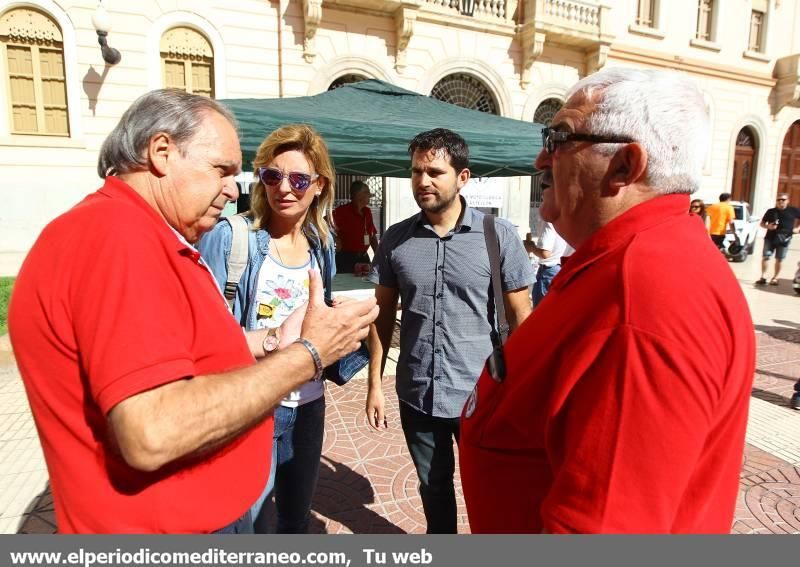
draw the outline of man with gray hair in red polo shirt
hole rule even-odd
[[[312,269],[309,307],[297,340],[267,357],[263,345],[268,329],[246,336],[228,312],[226,302],[193,244],[216,223],[226,203],[239,195],[234,177],[241,169],[241,155],[234,116],[214,100],[176,90],[158,90],[141,96],[125,113],[102,146],[97,168],[104,186],[45,227],[19,272],[9,312],[10,336],[47,462],[59,533],[252,533],[249,509],[264,489],[270,467],[273,409],[287,393],[309,380],[321,378],[323,368],[356,348],[377,315],[374,299],[329,308],[324,305],[320,275]]]

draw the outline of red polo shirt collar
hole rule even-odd
[[[174,230],[158,212],[151,207],[132,187],[116,176],[107,176],[103,186],[98,192],[110,198],[123,200],[145,212],[153,221],[154,226],[163,240],[168,241],[174,241],[177,252],[192,259],[195,263],[199,263],[201,257],[198,251],[180,236],[178,232]]]
[[[553,283],[552,288],[559,289],[566,287],[575,276],[589,265],[602,260],[602,258],[617,248],[627,243],[640,232],[665,222],[675,216],[688,214],[689,194],[669,194],[656,197],[635,206],[611,221],[596,232],[577,249]]]

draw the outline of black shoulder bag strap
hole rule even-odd
[[[327,306],[332,306],[332,292],[331,288],[332,280],[332,269],[328,260],[329,256],[327,248],[323,247],[320,241],[320,246],[314,249],[314,254],[321,271],[324,290],[324,299]]]
[[[500,262],[500,253],[499,242],[496,231],[494,215],[484,215],[483,223],[485,240],[490,263],[492,292],[497,322],[497,331],[493,326],[492,335],[493,351],[486,363],[493,379],[499,382],[504,380],[506,373],[503,345],[507,340],[509,332],[509,327],[506,317],[501,281]]]

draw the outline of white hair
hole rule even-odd
[[[590,99],[599,94],[596,107],[586,120],[585,132],[599,135],[628,137],[642,145],[648,156],[646,182],[660,193],[692,193],[699,188],[703,165],[708,147],[709,118],[702,92],[693,81],[680,72],[665,70],[649,70],[614,67],[605,69],[584,78],[571,88],[567,99],[580,91]],[[596,150],[606,154],[612,153],[620,147],[615,144],[597,144]]]

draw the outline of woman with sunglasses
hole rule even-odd
[[[707,231],[710,229],[710,224],[703,200],[699,199],[695,199],[690,202],[689,213],[699,216],[703,222],[706,227]]]
[[[257,179],[251,194],[251,209],[243,215],[249,228],[248,261],[237,287],[232,312],[247,332],[254,357],[264,356],[299,337],[300,329],[308,298],[308,269],[321,269],[320,259],[333,265],[333,236],[326,220],[332,209],[335,175],[325,141],[308,125],[288,125],[275,130],[260,144],[253,164]],[[311,502],[317,481],[324,429],[325,403],[323,381],[311,381],[283,399],[274,412],[275,424],[270,476],[266,489],[252,510],[256,533],[266,533],[271,498],[274,493],[277,515],[277,533],[306,533],[309,525]],[[200,241],[199,248],[221,288],[225,286],[232,243],[232,230],[230,222],[222,221]]]

